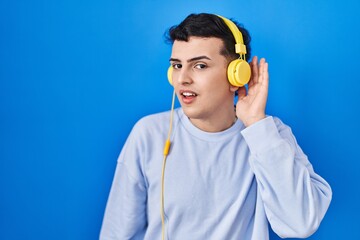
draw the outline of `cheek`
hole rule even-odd
[[[218,80],[217,82],[209,83],[206,87],[202,88],[206,91],[204,91],[207,95],[209,100],[211,101],[214,100],[219,101],[219,99],[223,99],[230,95],[231,93],[229,90],[229,84],[223,82],[223,80],[220,84]]]
[[[208,83],[208,87],[217,91],[223,92],[224,91],[229,91],[231,85],[230,84],[227,78],[226,74],[212,74],[214,75],[210,75],[206,80],[207,85]]]

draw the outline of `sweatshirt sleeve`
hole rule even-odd
[[[132,132],[126,142],[119,156],[112,185],[106,207],[101,230],[100,233],[100,240],[122,240],[133,239],[131,240],[143,239],[147,224],[146,219],[146,205],[147,193],[146,184],[142,172],[139,144],[136,143]]]
[[[264,208],[269,222],[273,230],[281,237],[307,237],[316,231],[328,208],[332,197],[332,192],[328,183],[315,172],[307,157],[298,145],[289,127],[285,125],[278,119],[270,116],[250,126],[242,131],[242,135],[247,143],[250,150],[250,164],[256,178],[260,195],[264,204]]]

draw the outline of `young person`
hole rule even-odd
[[[130,239],[177,239],[214,240],[225,239],[264,240],[269,239],[268,225],[281,237],[307,237],[316,231],[328,208],[332,195],[331,188],[325,180],[315,173],[307,157],[298,145],[290,129],[277,118],[265,115],[265,109],[268,91],[268,64],[265,59],[252,58],[249,67],[243,66],[228,71],[230,62],[241,57],[250,58],[250,36],[244,28],[239,26],[232,30],[232,22],[219,16],[211,14],[191,14],[180,24],[169,29],[168,35],[173,44],[170,61],[169,78],[182,107],[174,110],[173,116],[168,112],[146,116],[136,123],[124,146],[120,155],[106,209],[100,236],[101,240]],[[239,70],[239,75],[246,71],[251,68],[251,75],[247,90],[242,83],[230,82],[231,74]],[[163,146],[169,134],[171,143],[163,160]],[[236,35],[239,29],[243,39],[238,42]],[[237,92],[238,99],[234,108],[234,98]],[[239,64],[247,64],[245,60]]]

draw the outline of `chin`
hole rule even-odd
[[[182,107],[184,113],[188,118],[193,119],[200,119],[203,114],[204,116],[204,112],[200,110],[186,107]]]

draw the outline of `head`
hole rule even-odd
[[[171,28],[168,33],[168,39],[173,43],[170,61],[172,68],[172,83],[184,112],[196,126],[204,130],[211,131],[219,131],[227,128],[234,120],[235,115],[234,108],[234,95],[238,87],[231,85],[227,78],[227,67],[232,60],[239,58],[239,55],[235,51],[235,40],[233,34],[221,18],[216,15],[208,14],[191,14],[180,24]],[[250,40],[249,33],[241,27],[244,41],[247,47],[247,58],[250,54],[250,49],[248,44]]]

